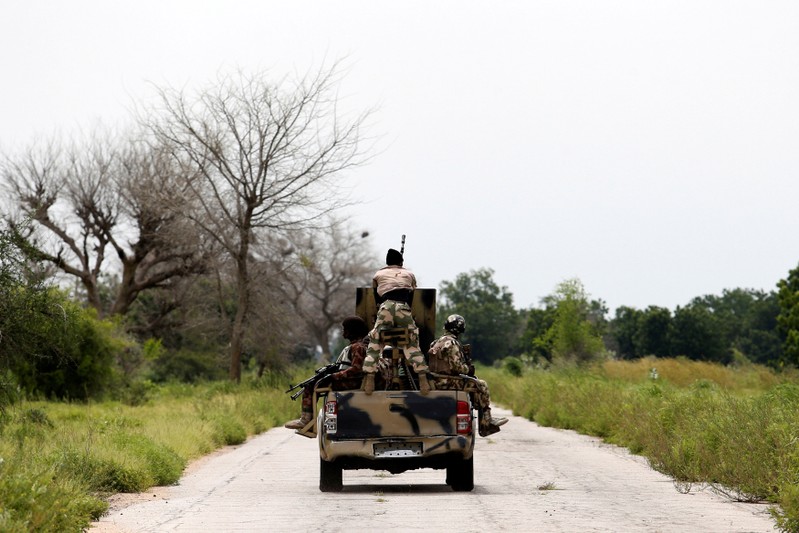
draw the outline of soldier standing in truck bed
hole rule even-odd
[[[444,325],[445,334],[433,342],[428,352],[430,364],[430,371],[436,374],[435,387],[440,390],[464,390],[470,392],[473,404],[477,407],[480,414],[478,425],[479,434],[484,437],[500,431],[500,426],[507,423],[508,419],[503,417],[492,417],[491,412],[489,390],[486,381],[474,378],[474,367],[466,357],[464,348],[458,338],[465,330],[465,320],[461,315],[453,314],[448,317]]]
[[[420,392],[426,395],[430,389],[427,377],[428,368],[422,352],[419,347],[419,331],[413,319],[410,306],[417,280],[411,271],[403,267],[403,255],[395,249],[389,249],[386,258],[386,265],[375,273],[372,284],[375,292],[376,302],[379,306],[374,327],[369,334],[369,342],[363,366],[364,377],[363,386],[364,392],[371,394],[374,390],[375,374],[383,346],[380,342],[380,330],[388,328],[409,327],[409,342],[403,353],[418,375]]]

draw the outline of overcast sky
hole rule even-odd
[[[352,215],[355,226],[370,231],[380,259],[407,234],[406,265],[414,270],[421,286],[434,287],[472,269],[493,268],[495,280],[513,293],[516,307],[535,306],[563,280],[578,277],[592,297],[604,299],[610,307],[684,306],[694,297],[737,287],[771,290],[799,261],[799,2],[758,0],[500,1],[209,1],[5,0],[0,7],[0,146],[8,148],[57,130],[68,132],[96,121],[123,121],[131,104],[152,96],[152,84],[179,86],[205,83],[226,69],[271,70],[277,79],[290,71],[304,72],[343,57],[349,70],[340,89],[345,109],[376,108],[369,131],[381,141],[372,163],[347,175],[363,202]]]

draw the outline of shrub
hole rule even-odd
[[[523,361],[517,357],[511,356],[505,358],[503,362],[503,369],[511,375],[515,377],[519,377],[523,374],[524,365]]]
[[[227,369],[220,355],[215,352],[196,352],[184,350],[161,352],[151,361],[149,377],[153,382],[160,383],[175,381],[190,383],[196,383],[204,381],[224,380],[227,376]]]

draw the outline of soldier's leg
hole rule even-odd
[[[301,418],[286,423],[284,427],[291,429],[301,429],[307,425],[313,418],[313,410],[314,408],[312,399],[313,393],[312,387],[306,387],[303,390],[301,406]]]
[[[393,317],[383,304],[379,309],[376,318],[375,324],[368,336],[369,341],[363,365],[363,370],[365,374],[371,374],[375,372],[378,359],[380,358],[381,352],[383,346],[380,342],[380,332],[382,328],[393,326]]]
[[[408,344],[403,350],[406,358],[416,373],[421,375],[427,373],[429,369],[424,357],[424,355],[419,346],[419,330],[413,319],[410,308],[406,303],[398,307],[394,316],[394,322],[397,327],[407,327],[409,330],[409,340]]]
[[[503,417],[493,417],[491,413],[490,402],[490,396],[487,383],[483,380],[477,380],[473,382],[476,385],[475,390],[472,394],[474,403],[478,406],[480,412],[479,427],[479,432],[481,436],[486,436],[498,432],[501,426],[508,422],[508,419]]]

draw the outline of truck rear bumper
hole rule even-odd
[[[472,457],[474,446],[474,434],[467,435],[397,439],[395,438],[382,438],[363,440],[332,440],[324,435],[320,440],[320,456],[324,461],[344,460],[356,462],[366,461],[367,463],[384,462],[419,462],[423,459],[428,459],[433,463],[438,461],[439,456],[446,456],[448,461],[453,455],[463,459],[468,459]]]

